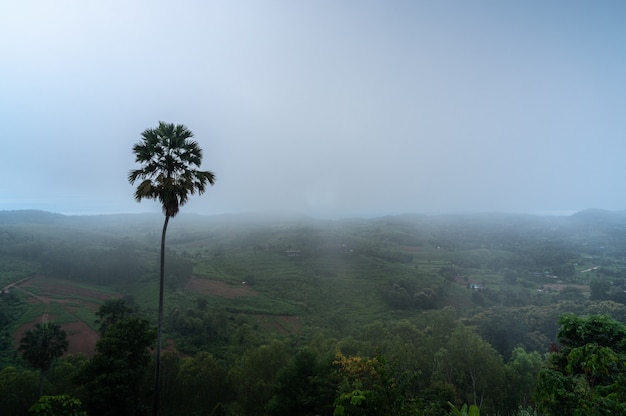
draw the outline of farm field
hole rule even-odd
[[[19,347],[19,341],[25,332],[32,328],[37,323],[53,321],[59,323],[68,336],[69,345],[68,354],[82,353],[87,356],[93,356],[98,337],[95,314],[104,301],[121,297],[121,294],[106,288],[93,286],[65,280],[46,277],[42,275],[37,275],[23,280],[7,289],[14,291],[30,305],[26,312],[15,325],[13,336],[15,348]]]

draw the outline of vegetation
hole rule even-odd
[[[624,414],[626,410],[626,326],[604,315],[583,317],[564,315],[558,320],[561,326],[558,335],[560,343],[549,356],[548,366],[539,373],[537,389],[537,400],[539,409],[547,415],[605,415]]]
[[[86,412],[82,410],[82,403],[78,399],[65,395],[59,395],[57,396],[43,396],[29,409],[28,414],[30,416],[87,416]]]
[[[159,285],[159,300],[154,394],[153,415],[158,414],[160,385],[160,364],[162,339],[164,275],[165,271],[165,239],[169,219],[177,215],[181,206],[187,202],[190,196],[196,193],[201,194],[205,191],[207,184],[213,185],[215,178],[213,173],[209,171],[199,171],[194,167],[200,167],[202,158],[202,151],[197,142],[192,139],[193,133],[183,125],[177,124],[160,122],[158,127],[153,129],[147,129],[143,132],[141,141],[133,146],[133,152],[141,168],[131,171],[128,176],[129,183],[134,184],[137,180],[141,180],[135,192],[135,199],[139,202],[143,199],[155,199],[161,203],[165,219],[163,225],[161,237]]]
[[[68,347],[67,335],[58,324],[46,322],[42,324],[36,324],[34,328],[25,333],[20,342],[19,350],[21,351],[24,358],[30,363],[32,367],[40,371],[39,396],[43,395],[43,389],[44,373],[48,371],[54,360],[63,355]]]
[[[326,221],[285,217],[269,218],[180,216],[168,234],[164,271],[163,344],[166,351],[161,356],[159,412],[163,415],[252,415],[379,414],[447,416],[456,410],[491,415],[622,414],[624,401],[623,341],[626,306],[622,294],[626,286],[626,217],[618,213],[583,212],[570,217],[554,218],[520,216],[394,217],[365,220]],[[162,215],[71,217],[31,212],[0,214],[0,269],[8,287],[0,296],[0,391],[2,415],[24,415],[38,399],[39,375],[15,352],[22,333],[45,314],[66,332],[70,350],[92,332],[100,341],[54,361],[43,376],[43,386],[49,396],[66,396],[91,415],[142,414],[151,411],[153,358],[159,313],[158,234],[154,231]]]
[[[452,409],[452,415],[457,416],[479,416],[480,414],[479,408],[475,405],[470,405],[468,408],[467,404],[463,404],[463,405],[460,409],[456,407],[451,403],[449,403]]]
[[[82,367],[76,376],[76,380],[86,392],[84,399],[90,414],[99,415],[132,415],[145,413],[144,399],[146,395],[144,384],[145,375],[151,360],[148,348],[153,345],[155,334],[148,321],[134,317],[120,319],[108,326],[96,346],[96,354],[87,364]]]

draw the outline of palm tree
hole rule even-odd
[[[128,179],[131,184],[141,180],[135,191],[135,199],[139,202],[143,199],[154,199],[160,201],[165,218],[161,237],[159,295],[155,383],[153,401],[153,415],[158,415],[162,331],[164,275],[165,238],[169,219],[179,213],[179,208],[187,202],[190,196],[196,193],[201,194],[205,192],[207,184],[214,185],[215,175],[210,171],[202,171],[195,169],[200,167],[202,156],[202,151],[197,142],[193,140],[193,133],[182,124],[177,124],[160,122],[157,128],[147,129],[142,133],[140,142],[133,146],[133,152],[136,157],[136,162],[140,164],[140,168],[129,172]]]
[[[39,397],[43,396],[43,386],[44,374],[50,367],[53,361],[67,351],[68,346],[67,335],[58,324],[52,323],[44,323],[42,324],[36,324],[34,328],[26,332],[21,339],[19,349],[22,353],[23,358],[27,360],[34,368],[40,371]]]

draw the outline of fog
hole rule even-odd
[[[322,217],[365,216],[401,213],[465,213],[474,212],[563,213],[594,207],[613,210],[626,208],[626,194],[623,190],[626,119],[626,28],[623,24],[626,3],[570,1],[478,2],[454,1],[109,1],[60,0],[55,2],[24,0],[0,3],[0,109],[2,153],[0,168],[0,209],[40,209],[71,214],[159,212],[157,202],[136,203],[126,176],[135,166],[131,149],[144,129],[157,126],[159,120],[187,125],[205,152],[202,167],[216,172],[216,185],[184,207],[182,211],[209,214],[284,210]]]

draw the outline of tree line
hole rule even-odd
[[[374,323],[363,329],[362,336],[337,339],[315,336],[305,345],[298,345],[288,338],[257,340],[252,329],[243,325],[233,334],[229,349],[221,357],[204,350],[187,356],[169,349],[161,356],[160,413],[166,415],[234,415],[269,416],[356,415],[447,416],[456,409],[473,405],[484,415],[525,415],[529,409],[543,416],[621,414],[626,410],[626,326],[607,315],[562,315],[558,323],[557,340],[545,355],[516,346],[506,360],[470,326],[457,320],[452,309],[426,312],[421,322],[400,321],[393,324]],[[46,414],[135,415],[149,414],[152,401],[155,330],[139,311],[118,299],[104,303],[97,313],[100,336],[94,357],[61,356],[68,346],[63,331],[53,322],[38,325],[24,335],[19,349],[27,366],[9,366],[0,371],[0,393],[3,415]],[[72,413],[40,413],[56,406],[72,409]]]

